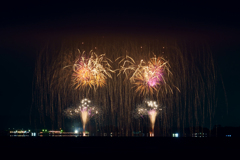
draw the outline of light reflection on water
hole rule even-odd
[[[10,137],[29,137],[29,135],[10,135]]]
[[[69,134],[71,135],[65,134],[44,134],[46,135],[38,134],[39,135],[33,134],[35,135],[10,135],[10,137],[96,137],[94,136],[99,137],[126,137],[126,135],[120,135],[122,134],[115,135],[111,134],[109,135],[105,134],[95,135],[94,134],[90,135],[86,134],[88,135],[76,134]],[[139,135],[135,134],[131,136],[128,137],[146,137],[144,136],[148,137],[148,133],[147,135],[142,134],[144,135]],[[150,135],[150,137],[154,137],[154,135]]]
[[[36,136],[22,135],[10,135],[10,137],[96,137],[94,136],[90,136],[86,135],[88,136],[76,135],[42,135]],[[109,135],[111,136],[95,136],[98,137],[127,137],[123,135],[119,136],[121,135],[115,136]],[[135,136],[130,136],[133,137],[145,137],[143,136],[137,136],[133,135]]]
[[[40,137],[90,137],[88,135],[84,136],[80,135],[40,135]]]
[[[90,137],[88,135],[84,136],[80,135],[40,135],[38,136],[30,136],[33,137]],[[10,137],[31,137],[28,135],[10,135]]]

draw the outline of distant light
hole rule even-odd
[[[79,130],[75,130],[74,134],[75,132],[77,135],[78,131]]]
[[[174,133],[173,132],[172,137],[178,137],[179,136],[178,133]]]
[[[45,129],[45,132],[47,132],[47,129]]]

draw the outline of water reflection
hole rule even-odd
[[[88,134],[90,133],[86,134],[75,134],[72,132],[66,132],[58,134],[46,133],[41,133],[41,132],[39,133],[33,132],[29,134],[10,134],[10,137],[96,137],[94,136],[99,137],[154,137],[154,133],[150,132],[150,133],[143,134],[145,133],[138,134],[134,133],[130,135],[128,135],[117,133],[110,132],[109,134],[105,133],[95,134]]]
[[[40,137],[89,137],[89,135],[84,135],[86,136],[80,135],[40,135]]]
[[[10,135],[10,137],[29,137],[29,135]]]

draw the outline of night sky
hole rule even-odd
[[[240,108],[239,103],[240,77],[239,73],[240,45],[240,12],[237,4],[229,1],[221,2],[206,2],[202,1],[194,2],[166,2],[164,1],[153,4],[148,1],[132,3],[132,2],[115,1],[107,2],[93,2],[85,3],[81,2],[75,3],[63,3],[59,2],[53,3],[45,2],[26,3],[20,2],[12,4],[5,4],[0,6],[0,69],[1,75],[0,82],[1,86],[0,93],[0,129],[15,128],[30,128],[29,121],[30,108],[32,100],[32,82],[37,52],[41,49],[45,42],[50,42],[72,36],[91,35],[156,35],[169,37],[173,37],[179,39],[190,40],[205,42],[209,45],[212,51],[216,62],[223,79],[228,102],[228,109],[225,104],[221,104],[216,113],[216,123],[225,126],[240,126]],[[219,98],[224,100],[224,96]]]

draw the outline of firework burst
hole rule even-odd
[[[75,108],[67,108],[65,111],[65,115],[69,118],[75,118],[79,116],[80,115],[83,125],[83,129],[85,132],[85,126],[89,119],[96,115],[98,115],[100,111],[100,109],[94,105],[92,105],[90,100],[86,98],[84,99],[82,99],[80,104],[79,107]]]
[[[119,63],[120,65],[119,74],[124,73],[131,83],[135,85],[136,89],[135,91],[137,92],[144,93],[142,94],[150,93],[152,94],[153,92],[159,90],[156,88],[162,84],[166,84],[166,81],[164,77],[164,74],[169,73],[167,74],[171,73],[169,69],[170,67],[169,63],[164,58],[160,57],[156,58],[155,54],[154,57],[149,60],[147,64],[144,60],[140,61],[139,65],[136,65],[134,60],[131,57],[127,56],[122,59]],[[116,59],[116,61],[121,58],[123,57],[120,57]],[[132,76],[129,78],[129,74]]]
[[[154,132],[154,127],[156,118],[160,111],[161,112],[163,108],[164,107],[160,105],[155,101],[153,101],[145,100],[145,103],[141,104],[137,106],[135,114],[136,118],[140,116],[141,117],[143,118],[144,116],[148,116],[150,120],[152,129],[152,132]]]
[[[112,62],[110,59],[106,58],[105,54],[102,54],[98,56],[96,53],[91,50],[90,52],[90,56],[89,57],[83,52],[75,62],[73,65],[73,72],[72,76],[73,86],[75,86],[75,90],[76,89],[82,88],[88,86],[91,88],[94,87],[95,90],[97,87],[101,87],[105,85],[106,85],[106,81],[107,77],[112,78],[111,74],[108,72],[113,72],[115,71],[111,70],[111,66],[108,61]],[[79,52],[80,54],[80,50],[78,50]],[[64,67],[65,68],[69,66]]]
[[[137,106],[136,111],[137,115],[142,117],[143,118],[144,116],[148,116],[156,114],[156,117],[157,115],[161,110],[162,112],[163,106],[159,105],[156,101],[153,101],[145,100],[144,103]]]

